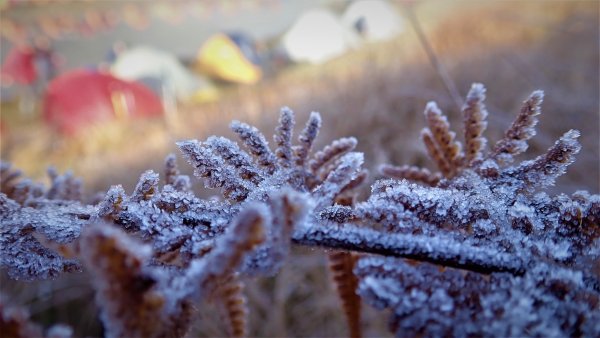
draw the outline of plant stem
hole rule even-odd
[[[317,246],[332,249],[338,249],[389,256],[407,258],[471,271],[486,274],[497,272],[508,272],[514,275],[523,275],[525,271],[525,262],[517,256],[500,252],[487,248],[474,246],[449,238],[435,238],[424,236],[397,234],[392,234],[364,228],[360,228],[352,225],[345,225],[337,229],[318,226],[296,231],[292,239],[293,243],[309,246]]]
[[[411,6],[404,6],[405,13],[415,32],[428,57],[430,62],[435,69],[442,82],[459,111],[461,111],[463,105],[463,101],[454,83],[451,79],[445,68],[444,68],[423,31],[418,19]]]

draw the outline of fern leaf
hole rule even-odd
[[[275,169],[276,161],[277,163],[276,157],[269,148],[268,143],[263,134],[256,128],[244,123],[237,121],[233,121],[230,126],[233,131],[239,136],[250,152],[253,155],[258,159],[258,164],[266,168],[269,173],[272,173]]]
[[[7,162],[0,160],[0,192],[5,193],[10,199],[15,199],[13,194],[15,189],[15,186],[18,182],[22,174],[23,173],[19,170],[11,168],[11,164]]]
[[[275,154],[279,159],[280,165],[284,167],[291,167],[293,158],[292,139],[294,124],[295,124],[293,112],[287,107],[283,107],[281,111],[278,125],[275,131],[274,139],[277,146]]]
[[[131,197],[132,200],[137,202],[150,199],[158,190],[159,175],[152,170],[148,170],[142,174],[139,180]]]
[[[358,338],[362,336],[360,321],[361,321],[361,301],[356,292],[358,285],[358,280],[353,272],[354,267],[357,261],[357,257],[350,252],[338,251],[329,254],[330,269],[337,288],[338,293],[342,303],[348,324],[349,330],[349,337]]]
[[[425,146],[429,156],[434,162],[444,177],[450,177],[452,173],[452,166],[447,160],[442,152],[436,143],[434,137],[429,129],[427,127],[421,131],[421,139]]]
[[[104,198],[99,205],[98,212],[98,216],[102,218],[110,218],[111,220],[115,220],[117,214],[121,211],[123,202],[127,198],[123,188],[120,184],[116,186],[112,186],[107,192]]]
[[[186,295],[194,295],[198,298],[207,290],[212,290],[216,287],[216,283],[228,274],[233,272],[239,266],[246,254],[264,241],[266,235],[263,226],[269,222],[269,215],[265,206],[258,204],[249,206],[239,213],[235,219],[228,228],[226,233],[223,236],[219,237],[215,246],[206,256],[192,261],[185,274],[179,278],[176,284],[180,286],[182,294],[181,298],[185,298]],[[196,285],[203,285],[198,289]]]
[[[238,176],[242,179],[247,180],[256,185],[258,185],[264,178],[266,171],[262,170],[252,163],[252,158],[245,152],[239,148],[237,144],[223,137],[209,137],[203,145],[210,149],[214,152],[213,153],[221,157],[225,163],[233,167],[237,172]]]
[[[482,136],[487,126],[486,118],[488,114],[483,102],[485,99],[485,87],[481,84],[477,83],[473,84],[466,98],[466,101],[463,109],[465,132],[465,146],[466,150],[465,159],[465,165],[470,166],[475,161],[480,161],[483,157],[483,150],[487,142],[486,138]]]
[[[379,170],[382,174],[391,178],[400,179],[405,179],[417,182],[421,182],[429,186],[436,186],[441,178],[441,174],[432,174],[429,170],[425,168],[421,168],[413,166],[406,165],[400,166],[394,166],[385,164],[380,166]]]
[[[312,147],[313,143],[316,138],[321,127],[321,118],[319,114],[313,111],[310,115],[305,127],[300,134],[298,138],[300,145],[294,147],[294,156],[296,165],[303,167]]]
[[[348,153],[341,158],[338,166],[331,172],[329,174],[323,183],[313,192],[313,196],[318,203],[316,207],[317,210],[321,209],[326,206],[332,205],[336,197],[343,191],[344,187],[351,183],[356,178],[360,171],[360,168],[364,160],[362,153]]]
[[[246,337],[248,333],[247,327],[248,325],[248,312],[247,301],[244,292],[244,284],[240,279],[238,274],[233,274],[224,278],[224,280],[220,282],[214,293],[214,298],[220,305],[225,313],[228,333],[229,337]]]
[[[205,184],[208,188],[217,188],[222,187],[222,191],[224,196],[235,201],[240,201],[246,198],[252,187],[248,182],[240,177],[240,173],[236,172],[236,167],[226,164],[224,159],[216,153],[211,147],[217,141],[213,138],[206,147],[196,140],[178,142],[177,144],[190,163],[196,168],[195,173],[198,177],[207,177]],[[229,161],[232,157],[227,157]]]
[[[431,135],[443,157],[449,166],[449,177],[452,177],[456,173],[457,169],[461,167],[463,163],[464,156],[460,142],[456,141],[455,138],[456,134],[450,130],[450,126],[446,117],[437,106],[434,102],[428,103],[424,112],[428,125],[429,134]]]
[[[311,172],[316,176],[320,170],[325,164],[334,160],[351,151],[356,147],[357,141],[355,138],[351,137],[349,138],[343,138],[333,141],[332,143],[316,153],[313,158],[309,162],[309,167]]]
[[[531,161],[524,162],[517,167],[512,167],[501,173],[501,179],[511,177],[515,185],[531,190],[553,185],[556,178],[564,174],[567,168],[574,160],[575,155],[580,152],[581,146],[577,140],[579,136],[579,131],[571,130],[566,133],[544,154]]]
[[[177,178],[180,174],[179,170],[177,166],[176,158],[175,154],[169,154],[165,159],[165,176],[164,174],[165,180],[165,184],[174,185]]]
[[[93,276],[92,282],[96,290],[96,298],[101,308],[101,318],[105,326],[107,337],[147,337],[180,336],[186,331],[189,324],[191,312],[190,305],[187,301],[179,303],[176,309],[170,311],[166,309],[167,297],[161,288],[161,275],[156,273],[153,269],[148,268],[147,263],[152,254],[151,248],[132,239],[124,232],[107,224],[99,224],[87,227],[81,238],[81,257],[87,268]]]
[[[514,156],[526,151],[528,147],[527,141],[535,135],[535,127],[539,121],[537,117],[541,112],[540,107],[543,101],[544,93],[538,90],[533,92],[528,99],[524,102],[519,114],[508,130],[505,133],[504,137],[496,143],[489,157],[504,163],[509,163],[513,161]]]

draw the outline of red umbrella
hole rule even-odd
[[[43,113],[46,122],[66,134],[74,134],[81,130],[85,127],[100,122],[133,117],[144,117],[161,116],[163,111],[161,100],[147,87],[140,83],[121,80],[110,75],[110,74],[87,70],[74,70],[55,78],[49,85],[45,93]]]

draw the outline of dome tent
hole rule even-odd
[[[289,58],[295,62],[307,62],[315,64],[323,63],[344,53],[350,49],[358,47],[359,42],[359,38],[354,32],[343,25],[341,21],[335,14],[328,10],[324,9],[313,9],[304,13],[297,19],[289,30],[284,35],[282,39],[282,45],[283,49]]]
[[[198,90],[207,84],[186,69],[175,56],[167,52],[150,47],[144,46],[137,46],[123,51],[119,53],[111,67],[111,73],[116,77],[127,80],[135,80],[152,83],[156,83],[165,90],[179,99],[184,100],[191,96]]]
[[[24,85],[30,85],[34,83],[38,75],[35,65],[35,48],[28,46],[16,46],[11,49],[0,69],[0,74],[3,84],[6,85],[14,83]]]
[[[261,80],[263,76],[263,72],[261,66],[261,60],[255,47],[254,41],[247,35],[241,32],[231,32],[227,33],[217,33],[210,37],[201,47],[197,54],[195,66],[196,70],[202,73],[222,81],[241,84],[254,84]]]
[[[140,83],[121,80],[109,74],[86,70],[73,70],[55,78],[49,85],[44,96],[43,116],[46,123],[55,128],[62,133],[72,135],[91,125],[120,118],[162,116],[163,108],[160,99],[148,88]]]

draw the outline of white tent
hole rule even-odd
[[[282,46],[290,59],[295,62],[323,63],[342,54],[348,50],[357,47],[359,40],[358,36],[354,32],[343,25],[341,21],[336,15],[329,11],[324,9],[314,9],[306,12],[301,15],[284,35],[282,39]]]
[[[348,28],[358,30],[367,41],[380,41],[389,39],[399,34],[402,30],[402,19],[394,6],[387,1],[379,0],[362,0],[355,1],[349,5],[342,17],[343,24]]]
[[[117,77],[129,80],[136,80],[144,82],[151,81],[159,81],[167,95],[173,95],[179,99],[184,100],[191,96],[199,89],[207,85],[206,81],[197,77],[183,66],[176,57],[169,53],[149,47],[140,46],[128,49],[120,53],[111,68],[111,73]]]

